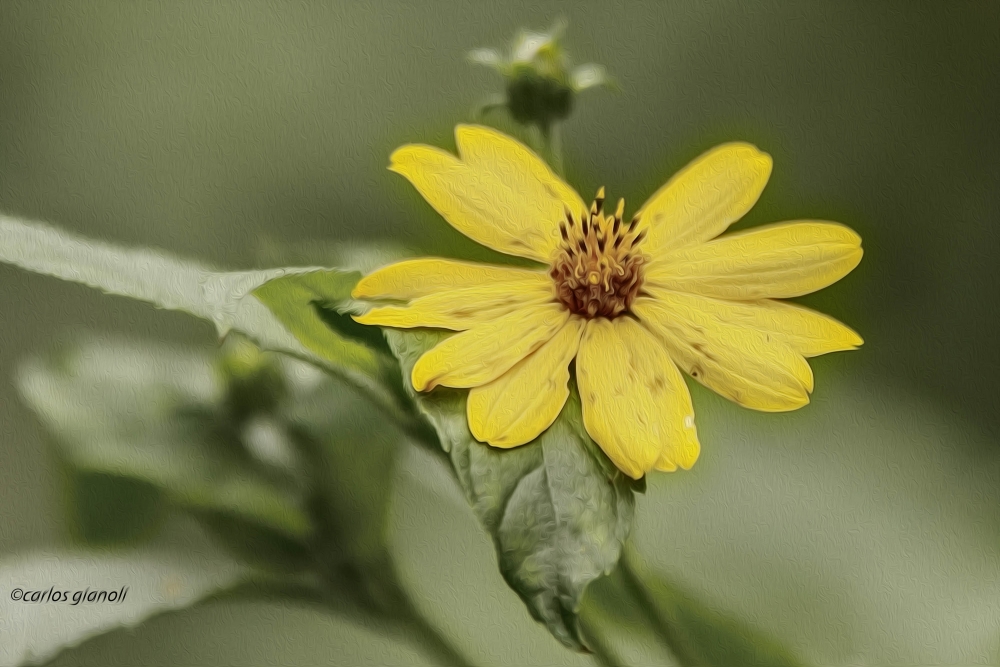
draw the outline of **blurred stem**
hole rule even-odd
[[[534,150],[547,161],[557,175],[561,177],[564,175],[564,169],[562,148],[561,127],[557,121],[549,125],[532,124],[528,126],[530,141]]]
[[[408,620],[403,623],[403,627],[409,631],[407,638],[422,649],[436,664],[449,667],[473,667],[474,663],[470,661],[441,633],[419,613],[414,613]]]
[[[544,157],[547,157],[547,143],[544,131],[542,127],[536,124],[528,124],[529,139],[532,148],[535,152]]]
[[[404,638],[421,650],[436,664],[446,667],[476,667],[434,625],[429,622],[413,604],[407,592],[399,588],[400,597],[396,601],[395,609],[390,613],[375,613],[375,620],[395,627],[403,632]],[[280,599],[297,602],[306,606],[315,605],[334,615],[345,615],[342,596],[335,592],[331,593],[319,580],[288,579],[261,577],[244,581],[208,599],[212,600],[233,599],[273,600]]]
[[[639,561],[639,557],[630,543],[626,543],[619,565],[624,584],[628,592],[638,604],[638,608],[674,655],[678,663],[684,667],[694,667],[710,664],[698,652],[683,641],[676,631],[674,620],[657,604],[643,580],[643,567]]]
[[[564,177],[564,168],[561,129],[560,123],[556,122],[552,126],[549,135],[549,147],[552,158],[552,165],[554,170],[560,177]]]
[[[594,661],[602,667],[628,667],[625,663],[621,662],[614,654],[610,646],[606,644],[598,628],[603,624],[604,620],[601,614],[591,608],[579,615],[579,622],[586,646],[590,649]]]

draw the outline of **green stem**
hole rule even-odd
[[[627,544],[622,554],[619,565],[624,583],[629,592],[638,603],[638,607],[650,624],[659,635],[682,667],[695,667],[709,664],[694,648],[687,645],[678,633],[673,619],[667,617],[653,598],[642,579],[641,568],[636,561],[638,557],[633,548]]]
[[[560,126],[557,122],[546,126],[535,124],[528,125],[530,142],[534,151],[549,163],[555,173],[561,177],[564,175],[561,130]]]
[[[564,165],[562,144],[561,129],[560,123],[554,122],[549,134],[549,148],[552,159],[552,165],[554,170],[560,177],[564,176]]]
[[[528,134],[531,147],[536,153],[544,158],[547,156],[547,141],[545,137],[545,130],[539,125],[531,123],[528,127]]]
[[[617,658],[609,645],[605,642],[598,629],[603,621],[601,615],[592,611],[588,614],[580,613],[579,622],[587,647],[591,650],[594,661],[602,667],[626,667],[626,665]]]
[[[474,667],[474,663],[461,653],[450,641],[447,637],[425,618],[406,595],[406,599],[400,602],[398,622],[400,626],[406,633],[406,638],[425,652],[435,663],[444,667]]]

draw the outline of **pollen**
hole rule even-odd
[[[565,218],[560,224],[561,242],[555,253],[550,272],[559,301],[572,312],[589,319],[600,317],[612,319],[628,312],[642,287],[645,258],[638,248],[645,235],[645,230],[639,230],[639,216],[634,217],[628,225],[623,225],[624,200],[620,199],[614,215],[604,216],[603,211],[605,192],[603,186],[597,193],[589,211],[581,211],[577,220],[571,210],[565,210]]]

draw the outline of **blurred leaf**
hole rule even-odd
[[[0,666],[28,664],[48,660],[62,649],[74,646],[93,636],[123,626],[136,626],[155,614],[189,606],[200,600],[234,586],[247,576],[247,571],[231,560],[199,554],[182,554],[147,551],[139,551],[116,556],[86,552],[32,553],[0,560],[0,618],[3,624],[3,640],[0,644]],[[86,602],[85,598],[77,605],[73,605],[73,593],[86,590],[123,592],[116,602]],[[51,592],[47,602],[16,601],[11,598],[17,591],[31,595],[30,591],[40,591],[41,595],[50,590],[68,593],[68,601],[55,601]]]
[[[634,506],[632,487],[583,430],[579,401],[575,388],[559,419],[533,443],[509,450],[496,449],[476,441],[468,429],[465,406],[467,392],[440,388],[428,394],[416,394],[406,385],[420,409],[434,427],[471,505],[495,543],[501,572],[510,586],[521,596],[534,617],[565,645],[579,650],[583,648],[577,622],[578,607],[587,584],[614,568],[631,525]],[[384,330],[407,378],[419,355],[441,340],[444,334],[429,331]]]
[[[23,395],[56,434],[62,455],[75,474],[110,481],[101,489],[104,514],[94,518],[101,530],[111,530],[120,518],[132,519],[122,486],[139,485],[161,494],[200,520],[221,545],[242,561],[308,579],[309,599],[353,617],[362,612],[371,621],[403,633],[445,664],[468,664],[422,616],[399,579],[388,546],[388,511],[402,431],[350,386],[303,363],[285,358],[270,358],[240,346],[230,347],[216,366],[202,355],[147,346],[91,343],[65,353],[56,365],[35,360],[23,366],[19,381]],[[234,387],[241,400],[250,409],[233,409]],[[275,398],[263,402],[247,392]]]
[[[71,514],[71,529],[79,540],[94,545],[113,545],[134,543],[151,536],[163,516],[166,506],[162,492],[154,486],[144,481],[101,473],[77,470],[71,466],[64,466],[69,510]]]
[[[628,664],[636,650],[637,643],[642,642],[644,651],[661,654],[661,662],[675,661],[683,667],[729,667],[735,665],[750,667],[799,667],[803,663],[777,642],[729,614],[711,607],[680,589],[667,579],[646,569],[631,548],[627,548],[616,571],[589,587],[583,610],[586,637],[605,664]]]
[[[65,353],[57,365],[36,358],[22,365],[17,379],[21,394],[55,436],[62,456],[73,469],[81,473],[109,475],[151,485],[184,508],[242,519],[295,540],[306,540],[311,528],[297,495],[252,475],[236,456],[219,447],[204,446],[213,435],[211,423],[194,417],[185,418],[177,409],[183,406],[218,402],[221,391],[209,360],[200,355],[157,347],[122,343],[112,344],[91,342]],[[106,520],[117,520],[113,513]]]
[[[388,407],[396,406],[394,397],[377,381],[384,367],[376,353],[361,343],[327,332],[320,344],[304,345],[284,327],[279,319],[251,293],[268,280],[316,269],[277,268],[262,271],[216,272],[190,261],[177,259],[164,253],[143,249],[128,249],[84,238],[37,223],[27,223],[12,217],[0,215],[0,261],[31,271],[86,285],[108,293],[148,302],[158,307],[185,312],[213,321],[221,337],[234,330],[245,334],[265,349],[288,353],[319,364],[343,376]]]

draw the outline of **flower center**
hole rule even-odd
[[[562,242],[556,252],[550,271],[559,301],[574,313],[590,319],[600,317],[612,319],[628,311],[639,292],[643,282],[642,268],[646,257],[636,248],[645,236],[645,230],[636,231],[639,220],[638,215],[627,225],[621,224],[625,201],[620,199],[614,216],[603,216],[604,190],[603,186],[598,192],[588,214],[584,211],[578,222],[567,208],[565,221],[560,223]]]

